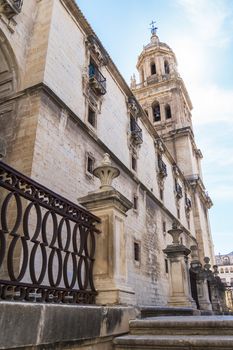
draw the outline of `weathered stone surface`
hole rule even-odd
[[[56,305],[28,303],[22,303],[0,302],[0,349],[5,349],[25,347],[26,348],[35,347],[51,349],[59,349],[66,348],[70,344],[75,348],[79,349],[76,344],[84,344],[89,341],[91,345],[89,349],[101,349],[98,344],[108,342],[106,349],[110,347],[112,337],[118,335],[128,332],[129,326],[129,320],[136,318],[136,313],[133,308],[125,307],[106,307],[90,306]]]

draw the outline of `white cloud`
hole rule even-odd
[[[178,0],[178,4],[182,7],[186,15],[189,20],[193,25],[195,30],[194,35],[200,38],[207,46],[222,47],[228,43],[231,38],[230,33],[226,30],[224,25],[227,18],[230,16],[229,7],[226,0]]]
[[[194,107],[193,116],[195,123],[210,123],[219,121],[233,122],[233,110],[231,104],[233,100],[233,89],[225,89],[217,85],[214,80],[216,71],[218,71],[222,64],[221,57],[222,52],[231,42],[233,28],[226,25],[227,22],[232,27],[232,21],[228,21],[231,14],[227,0],[177,0],[177,4],[182,10],[184,15],[184,19],[188,20],[190,24],[188,31],[177,37],[172,40],[178,59],[180,72],[188,89]]]

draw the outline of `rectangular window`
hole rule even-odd
[[[139,243],[135,242],[134,243],[134,258],[135,262],[140,262],[140,247]]]
[[[87,159],[87,167],[86,169],[89,174],[93,174],[94,166],[94,159],[92,157],[88,156]]]
[[[135,155],[132,155],[131,160],[132,168],[136,173],[137,167],[137,160]]]
[[[134,194],[133,201],[133,209],[136,210],[138,209],[138,197],[135,195]]]
[[[160,198],[163,202],[163,191],[164,190],[160,189]]]
[[[166,222],[163,222],[163,234],[166,235]]]
[[[89,107],[88,112],[88,120],[89,124],[93,126],[94,127],[96,127],[96,116],[95,111],[91,110],[93,109]]]
[[[179,220],[180,218],[180,210],[181,209],[177,208],[177,216]]]
[[[168,261],[169,260],[165,259],[165,272],[168,273],[169,272],[168,265]]]

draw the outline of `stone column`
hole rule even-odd
[[[182,244],[180,244],[180,236],[183,231],[174,224],[172,229],[167,232],[172,236],[173,240],[172,244],[167,246],[163,251],[167,256],[169,264],[169,283],[170,287],[169,306],[182,307],[191,307],[196,308],[196,304],[192,298],[191,293],[189,274],[188,267],[188,256],[191,251],[186,247]]]
[[[205,257],[204,260],[205,264],[204,265],[204,271],[208,286],[210,293],[211,302],[213,311],[215,312],[219,312],[221,311],[221,307],[219,298],[219,294],[217,286],[217,282],[211,269],[210,270],[211,266],[210,263],[209,265],[210,259],[209,257]]]
[[[194,273],[196,273],[196,281],[197,289],[198,301],[200,310],[208,311],[208,313],[212,313],[212,305],[209,298],[209,295],[207,282],[204,270],[202,267],[202,265],[199,260],[197,246],[192,246],[190,247],[191,251],[191,268]]]
[[[101,233],[97,238],[96,247],[96,257],[94,269],[95,286],[98,292],[97,303],[102,304],[126,304],[131,305],[135,304],[135,293],[128,284],[127,271],[126,241],[125,226],[126,212],[132,208],[132,203],[123,195],[118,191],[112,187],[112,182],[120,173],[119,169],[113,167],[108,154],[104,154],[104,159],[100,166],[94,169],[93,175],[100,179],[101,183],[99,190],[89,193],[86,197],[79,198],[79,202],[86,208],[101,219],[100,229]]]

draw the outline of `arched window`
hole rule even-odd
[[[229,269],[227,268],[225,268],[225,273],[229,273]]]
[[[165,60],[164,63],[164,68],[165,74],[169,74],[170,72],[169,65],[167,60]]]
[[[171,119],[172,115],[171,112],[171,108],[169,104],[166,104],[165,109],[165,115],[166,119]]]
[[[156,66],[154,62],[152,62],[151,65],[151,75],[157,74],[156,73]]]
[[[228,256],[225,256],[223,259],[223,264],[226,265],[230,265],[230,260]]]
[[[220,270],[220,273],[224,273],[224,269],[222,267]]]
[[[155,102],[153,105],[152,110],[153,108],[153,121],[156,122],[161,120],[160,106],[158,102]]]

